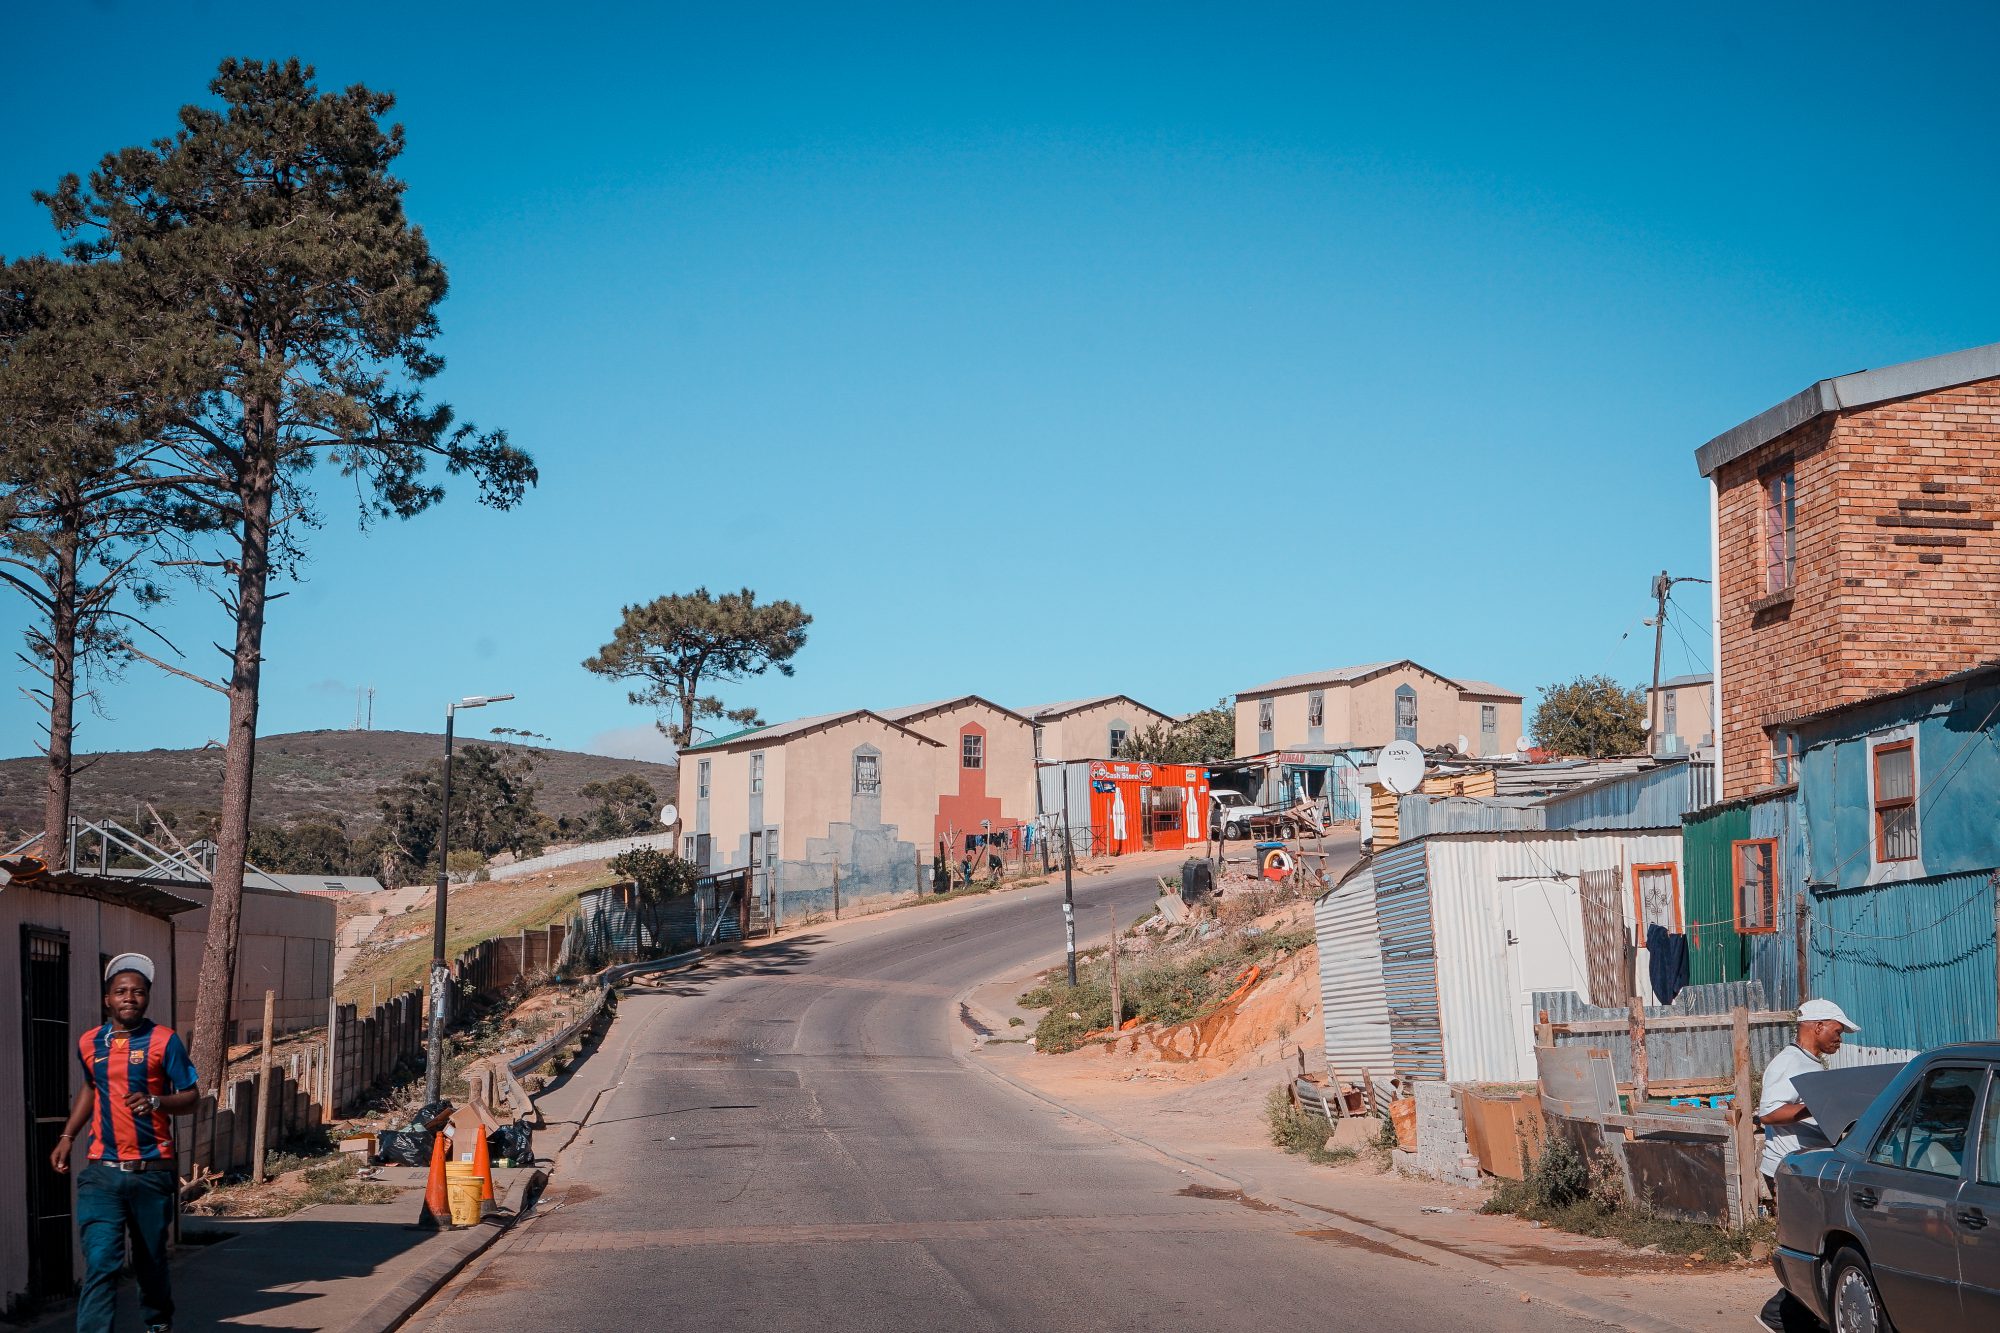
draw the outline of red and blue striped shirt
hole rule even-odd
[[[128,1032],[109,1021],[79,1038],[79,1058],[96,1094],[92,1141],[88,1156],[92,1160],[153,1160],[173,1157],[171,1117],[163,1111],[133,1112],[127,1104],[128,1095],[133,1092],[162,1096],[196,1087],[196,1074],[183,1042],[173,1030],[144,1019]]]

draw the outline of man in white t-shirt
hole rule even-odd
[[[1774,1178],[1778,1165],[1787,1155],[1800,1149],[1830,1146],[1818,1125],[1796,1093],[1792,1081],[1797,1075],[1825,1069],[1825,1060],[1840,1049],[1845,1034],[1860,1030],[1836,1003],[1823,999],[1811,999],[1799,1008],[1797,1040],[1774,1057],[1764,1072],[1760,1100],[1754,1121],[1766,1136],[1759,1168],[1769,1194],[1775,1201]]]

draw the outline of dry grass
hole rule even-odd
[[[566,921],[582,891],[618,881],[600,862],[591,862],[517,880],[454,885],[450,891],[447,954],[452,957],[486,939]],[[429,970],[432,955],[430,903],[426,901],[415,909],[384,922],[335,988],[338,1000],[363,1008],[422,983]]]

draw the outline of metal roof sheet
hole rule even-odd
[[[1033,721],[1045,721],[1087,708],[1116,701],[1122,700],[1164,719],[1172,720],[1172,716],[1124,694],[1108,694],[1099,696],[1035,705],[1018,710],[1020,714]]]
[[[893,722],[904,723],[948,709],[971,703],[983,705],[999,713],[1025,722],[1031,720],[1027,716],[975,694],[969,694],[951,698],[895,708],[874,710],[878,715]]]
[[[786,741],[807,733],[856,719],[869,718],[932,745],[940,743],[913,730],[899,722],[868,709],[852,709],[844,711],[810,716],[756,728],[750,728],[689,747],[682,753],[693,753],[738,748],[749,743],[764,745]]]
[[[1908,362],[1820,380],[1808,388],[1708,441],[1695,452],[1700,475],[1709,476],[1722,466],[1822,415],[1864,407],[1987,379],[2000,378],[2000,342]]]

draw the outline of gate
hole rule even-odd
[[[28,1295],[33,1299],[68,1294],[75,1286],[72,1252],[73,1217],[69,1177],[55,1171],[49,1162],[68,1116],[70,1103],[68,1071],[75,1056],[71,1044],[69,990],[70,952],[67,934],[23,926],[22,939],[23,1019],[23,1080],[27,1127]]]

